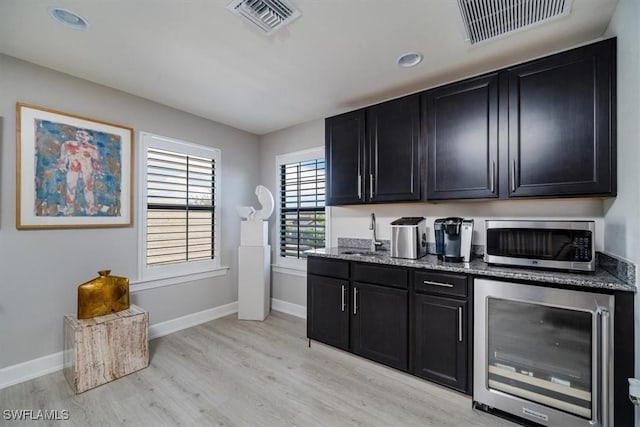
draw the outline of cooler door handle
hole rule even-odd
[[[598,371],[600,376],[601,392],[601,396],[598,396],[598,392],[597,381],[594,381],[595,386],[593,396],[593,410],[591,423],[605,427],[612,426],[614,422],[610,419],[609,402],[609,396],[610,392],[609,385],[609,364],[610,336],[609,332],[610,320],[610,314],[608,310],[597,310],[598,321],[600,330],[598,336],[597,348],[600,350]]]

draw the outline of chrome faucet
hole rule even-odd
[[[369,229],[372,230],[373,237],[371,245],[371,251],[374,252],[380,247],[382,246],[382,242],[377,240],[376,233],[376,222],[375,213],[371,213],[371,221]]]

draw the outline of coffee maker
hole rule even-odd
[[[439,218],[434,221],[434,226],[436,249],[436,254],[438,259],[450,262],[471,262],[471,248],[473,228],[473,219],[465,219],[457,217],[449,217],[447,218]]]

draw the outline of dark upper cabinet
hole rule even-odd
[[[501,123],[501,127],[508,138],[508,156],[507,175],[508,197],[532,197],[598,195],[616,195],[615,82],[616,40],[610,39],[601,42],[554,55],[505,70],[501,91],[501,103],[504,107],[504,118]]]
[[[423,196],[428,200],[486,199],[606,196],[616,196],[616,39],[609,39],[466,80],[326,119],[327,205],[338,205],[383,202],[417,201]]]
[[[327,174],[327,205],[335,205],[403,201],[419,201],[421,196],[421,178],[420,108],[419,95],[413,95],[326,119],[325,124],[325,139]]]
[[[489,198],[498,197],[498,73],[488,75],[430,90],[424,93],[422,110],[425,117],[427,153],[427,200],[434,200]]]
[[[365,169],[365,109],[352,112],[329,118],[325,120],[325,149],[327,190],[326,199],[326,205],[356,204],[364,202],[364,190],[363,185]]]
[[[418,95],[414,95],[376,105],[367,109],[368,161],[367,181],[365,186],[367,190],[366,198],[368,202],[410,201],[419,201],[421,196],[420,175],[420,103]]]

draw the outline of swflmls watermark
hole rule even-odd
[[[7,409],[2,412],[3,419],[7,421],[64,421],[70,419],[70,411],[65,409],[61,410],[43,410],[23,409],[11,410]]]

